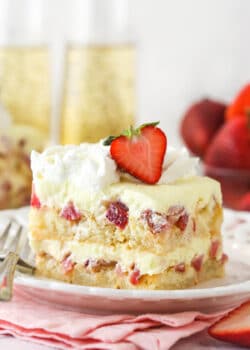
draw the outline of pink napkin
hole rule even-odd
[[[128,315],[117,315],[101,316],[85,314],[79,312],[67,311],[59,309],[51,305],[40,304],[23,295],[16,291],[12,302],[0,302],[0,335],[11,335],[15,337],[34,342],[61,349],[95,349],[135,350],[139,349],[152,350],[167,350],[180,339],[189,336],[206,328],[214,322],[225,313],[207,315],[196,312],[186,312],[175,314],[147,314],[138,316]]]

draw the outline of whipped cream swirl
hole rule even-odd
[[[81,188],[84,187],[94,191],[98,191],[109,185],[120,182],[123,177],[124,179],[124,174],[119,171],[115,162],[110,156],[109,147],[103,146],[102,141],[96,144],[92,144],[84,143],[79,146],[72,145],[62,146],[53,146],[40,153],[33,151],[31,155],[31,165],[35,187],[42,179],[58,185],[67,182],[73,183]],[[164,161],[162,175],[158,183],[161,184],[167,184],[175,181],[180,178],[196,175],[198,159],[190,157],[185,147],[179,150],[172,147],[168,147]],[[140,182],[132,176],[126,176],[127,180],[133,182]]]

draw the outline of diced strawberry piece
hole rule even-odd
[[[115,267],[116,262],[114,261],[107,261],[103,259],[98,259],[90,258],[85,261],[84,266],[85,267],[89,270],[93,272],[99,272],[101,269],[111,267]]]
[[[129,279],[131,284],[136,285],[139,283],[140,275],[140,270],[136,268],[134,268],[134,269],[130,275]]]
[[[65,274],[67,274],[73,271],[75,264],[76,263],[73,263],[70,257],[71,256],[68,256],[64,258],[61,263]]]
[[[167,218],[170,223],[177,226],[181,231],[184,231],[188,223],[189,216],[186,212],[184,207],[180,205],[174,205],[169,208],[167,214]]]
[[[155,212],[150,209],[148,209],[143,212],[142,211],[141,218],[142,220],[146,221],[147,224],[152,232],[153,233],[160,233],[165,231],[171,227],[171,225],[168,221],[166,215],[156,212]]]
[[[210,246],[209,255],[211,259],[212,259],[216,258],[219,246],[220,246],[220,242],[219,240],[216,240],[212,241],[212,242]]]
[[[80,212],[76,209],[72,201],[70,201],[62,210],[60,214],[60,216],[65,218],[66,220],[73,221],[77,221],[81,220],[82,216]]]
[[[196,221],[193,217],[192,222],[192,227],[194,232],[196,232]]]
[[[181,216],[180,217],[176,223],[175,225],[182,231],[184,231],[188,223],[189,215],[186,213]]]
[[[142,181],[149,184],[153,184],[157,183],[161,176],[162,172],[162,166],[167,145],[167,137],[161,129],[156,127],[157,123],[152,123],[147,125],[143,125],[137,129],[131,128],[123,132],[121,136],[112,139],[110,150],[111,157],[115,160],[119,168]]]
[[[123,277],[125,273],[123,271],[120,264],[118,262],[115,267],[115,271],[116,273],[119,277]]]
[[[222,264],[226,263],[228,260],[228,255],[224,253],[223,253],[220,260]]]
[[[186,266],[185,268],[185,264],[186,263],[182,262],[176,265],[175,266],[174,268],[176,272],[180,272],[181,273],[185,272]]]
[[[198,273],[201,269],[202,265],[204,256],[202,255],[198,255],[200,256],[196,256],[192,259],[191,264],[191,265]]]
[[[35,192],[34,186],[32,186],[32,191],[30,204],[31,206],[36,208],[39,209],[41,208],[41,203]]]
[[[250,300],[236,309],[232,311],[213,325],[209,329],[208,331],[211,336],[215,338],[223,341],[232,343],[247,347],[250,347]]]
[[[170,218],[168,219],[173,221],[174,224],[177,220],[178,220],[181,215],[184,214],[185,210],[185,208],[181,205],[174,205],[170,207],[169,208],[167,214],[167,216]]]
[[[109,221],[117,226],[121,229],[124,229],[128,223],[128,212],[129,210],[127,206],[123,203],[119,201],[115,201],[117,202],[111,202],[108,207],[106,215],[106,217]]]

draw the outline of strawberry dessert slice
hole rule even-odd
[[[243,346],[250,347],[250,300],[248,302],[242,305],[238,308],[234,310],[220,320],[215,324],[209,328],[209,334],[213,337],[226,342],[229,342]]]
[[[124,131],[120,136],[109,138],[105,143],[106,145],[111,142],[110,152],[112,157],[115,161],[120,169],[121,169],[145,183],[149,184],[153,184],[157,183],[161,176],[162,172],[162,166],[167,146],[167,139],[165,134],[160,128],[156,127],[159,124],[157,123],[144,124],[135,130],[132,126],[130,129]]]
[[[30,214],[29,234],[31,247],[36,256],[36,270],[38,275],[56,279],[79,285],[123,289],[145,289],[166,290],[184,289],[215,277],[223,277],[225,257],[221,255],[222,246],[217,245],[221,242],[222,204],[220,184],[209,178],[196,175],[196,160],[190,158],[185,150],[179,151],[173,147],[167,147],[167,138],[156,122],[143,125],[136,129],[132,127],[116,137],[111,137],[96,144],[85,143],[78,145],[53,146],[41,154],[34,152],[31,159],[36,192],[41,202],[41,211],[36,208],[40,204],[34,196]]]

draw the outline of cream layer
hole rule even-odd
[[[190,264],[194,256],[203,254],[205,261],[209,256],[209,252],[211,244],[211,239],[208,237],[194,237],[191,242],[189,242],[187,246],[180,246],[170,252],[165,256],[160,256],[146,251],[142,251],[138,249],[130,250],[123,245],[111,246],[107,246],[91,243],[80,243],[76,241],[43,240],[42,241],[31,239],[30,244],[33,250],[37,254],[45,252],[57,260],[62,261],[66,255],[70,254],[70,258],[74,263],[84,264],[89,259],[112,261],[119,263],[123,271],[128,271],[131,269],[131,265],[134,264],[140,271],[141,275],[146,274],[152,275],[160,273],[167,269],[180,263]],[[221,244],[217,252],[217,258],[222,254]]]
[[[170,184],[152,185],[140,184],[128,182],[121,182],[107,186],[103,190],[96,192],[89,191],[87,187],[77,185],[66,180],[63,183],[57,184],[47,181],[36,182],[35,189],[37,195],[42,204],[48,207],[56,208],[65,206],[69,201],[73,201],[74,205],[80,210],[91,212],[95,215],[99,215],[100,208],[104,201],[119,200],[126,204],[129,209],[130,215],[137,216],[144,210],[149,209],[163,213],[167,211],[170,206],[177,205],[183,205],[189,214],[197,208],[204,208],[214,198],[220,205],[222,201],[219,182],[206,177],[196,176],[176,181]]]

